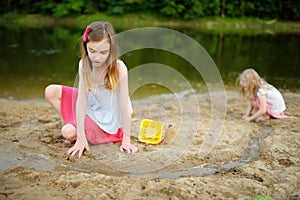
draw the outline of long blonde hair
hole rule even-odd
[[[248,86],[246,90],[243,86],[242,88],[241,86],[240,93],[244,96],[250,101],[254,101],[256,98],[257,93],[258,89],[262,87],[262,86],[267,83],[258,75],[258,73],[253,69],[250,68],[245,70],[239,75],[238,80],[237,78],[238,83],[243,82],[247,84]]]
[[[90,41],[101,41],[106,38],[110,44],[110,50],[109,55],[106,62],[108,66],[107,68],[107,72],[104,79],[104,87],[110,90],[115,90],[117,87],[119,79],[119,75],[117,67],[118,51],[118,46],[115,36],[114,38],[115,32],[112,26],[109,22],[99,21],[92,23],[88,25],[86,30],[82,37],[81,44],[81,57],[83,65],[82,71],[83,75],[83,80],[85,84],[87,92],[92,91],[96,91],[98,85],[93,81],[92,76],[92,64],[89,57],[88,58],[87,43]]]

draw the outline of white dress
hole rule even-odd
[[[257,96],[264,95],[266,95],[266,99],[267,103],[271,106],[271,111],[273,114],[277,114],[282,112],[286,110],[286,107],[283,96],[282,95],[278,89],[277,89],[273,86],[269,84],[265,84],[260,88],[259,89],[257,93]]]

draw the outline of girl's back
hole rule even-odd
[[[272,113],[276,114],[282,112],[286,109],[286,107],[283,96],[282,95],[278,89],[271,85],[267,83],[265,83],[258,89],[257,96],[264,95],[266,96],[267,103],[271,105],[271,109]]]

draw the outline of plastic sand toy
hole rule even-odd
[[[163,124],[159,122],[147,119],[145,119],[141,121],[139,133],[138,138],[139,141],[145,143],[154,144],[158,144],[162,142],[164,138],[163,129]]]

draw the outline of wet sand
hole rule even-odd
[[[67,157],[66,152],[70,145],[65,143],[60,134],[62,123],[60,116],[44,101],[22,101],[0,100],[0,138],[1,150],[0,199],[148,199],[253,199],[258,196],[266,196],[276,199],[300,199],[300,155],[299,151],[300,143],[300,125],[299,121],[300,99],[300,93],[283,92],[287,106],[286,114],[295,116],[299,118],[276,119],[255,123],[244,122],[241,118],[247,106],[242,97],[235,91],[226,91],[226,117],[219,116],[217,123],[213,124],[211,120],[213,116],[211,109],[210,94],[201,94],[196,96],[192,94],[182,95],[179,100],[171,96],[154,97],[138,102],[133,102],[133,112],[132,142],[139,147],[139,152],[135,155],[124,154],[118,151],[119,144],[109,144],[90,146],[91,152],[85,154],[81,159]],[[166,132],[166,137],[164,142],[158,145],[141,144],[137,139],[140,121],[144,118],[150,118],[162,121],[166,126],[173,125]],[[204,150],[204,143],[209,136],[210,127],[216,128],[221,127],[221,131],[217,133],[217,137],[210,141],[211,149]],[[197,104],[195,109],[195,99]]]

